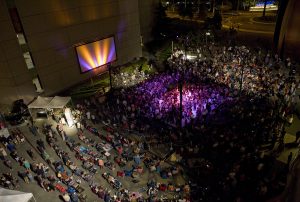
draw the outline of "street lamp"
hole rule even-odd
[[[107,66],[108,66],[109,74],[110,88],[111,91],[112,89],[112,76],[111,72],[112,74],[111,69],[111,63],[108,63]]]
[[[207,37],[211,35],[210,32],[206,32],[205,34],[206,38],[206,45],[207,43]]]
[[[180,98],[180,103],[179,110],[180,114],[179,119],[179,127],[182,128],[183,111],[183,105],[182,107],[183,103],[182,104],[183,98],[182,94],[183,86],[183,81],[184,77],[183,79],[184,76],[182,72],[180,72],[180,76],[178,85]]]
[[[243,78],[244,70],[244,66],[243,64],[241,68],[241,72],[240,85],[240,94],[241,94],[243,86]]]

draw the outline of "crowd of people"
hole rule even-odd
[[[130,130],[136,130],[142,132],[148,131],[155,136],[161,144],[168,145],[183,157],[182,164],[189,166],[194,179],[197,179],[198,191],[203,194],[197,197],[210,201],[233,201],[237,200],[248,201],[259,200],[263,201],[280,193],[284,187],[286,172],[276,173],[272,167],[277,163],[274,155],[266,155],[261,149],[261,145],[268,145],[267,149],[272,150],[277,142],[282,146],[285,133],[284,128],[288,115],[293,112],[293,105],[296,101],[295,91],[299,84],[296,75],[296,71],[290,60],[283,61],[276,55],[264,54],[259,51],[255,53],[244,47],[221,47],[211,44],[205,48],[196,50],[198,55],[194,60],[186,60],[183,50],[175,52],[169,60],[170,71],[156,75],[134,87],[115,92],[104,108],[101,108],[99,115],[111,123]],[[179,85],[182,85],[183,107],[183,123],[177,124],[180,116],[179,97]],[[189,159],[195,157],[204,159],[203,164],[189,165]],[[197,173],[198,178],[193,174]]]
[[[16,144],[27,144],[21,130],[17,129],[13,130],[7,137],[1,137],[1,143],[7,147],[1,147],[1,159],[11,172],[2,173],[1,180],[1,186],[11,189],[19,189],[19,178],[26,183],[37,183],[45,192],[60,192],[61,199],[67,202],[85,201],[87,196],[83,193],[86,188],[83,188],[82,183],[88,184],[92,192],[102,199],[106,202],[121,201],[143,201],[148,198],[151,201],[157,201],[159,197],[159,192],[175,192],[181,202],[185,200],[179,198],[183,195],[188,198],[189,194],[189,185],[178,185],[171,182],[171,178],[179,173],[176,167],[170,168],[162,167],[159,159],[147,152],[150,147],[142,142],[137,142],[121,134],[115,129],[104,122],[102,131],[96,128],[101,120],[98,115],[96,120],[91,120],[92,115],[94,115],[93,107],[87,102],[82,105],[78,104],[74,111],[76,121],[81,123],[81,127],[77,127],[77,136],[71,137],[67,134],[65,129],[66,123],[61,119],[53,119],[49,115],[50,125],[48,120],[41,126],[37,126],[35,121],[27,124],[29,135],[36,139],[36,143],[32,142],[33,148],[28,149],[26,154],[18,152]],[[132,183],[139,183],[145,172],[146,168],[155,175],[155,173],[163,179],[170,179],[168,184],[158,182],[154,178],[146,184],[144,190],[134,189],[131,187],[123,186],[121,181],[127,179],[132,180]],[[96,178],[96,174],[107,180],[107,184],[103,184],[103,179]],[[11,161],[11,157],[21,167],[16,167]],[[17,171],[18,177],[12,174],[13,171]],[[70,150],[63,147],[65,143]],[[28,155],[30,159],[24,159]]]
[[[112,79],[114,81],[112,81],[115,88],[124,88],[133,86],[149,78],[149,75],[143,71],[141,70],[142,64],[141,67],[137,67],[131,72],[123,72],[115,74],[113,74]]]
[[[45,124],[39,128],[33,122],[28,124],[28,129],[36,139],[35,148],[26,151],[31,160],[24,158],[24,154],[19,154],[15,144],[24,144],[25,138],[21,131],[16,129],[7,137],[1,137],[0,142],[5,147],[0,147],[0,158],[11,172],[1,173],[0,185],[11,189],[19,187],[19,179],[12,175],[13,168],[11,158],[19,164],[18,175],[26,183],[37,181],[40,187],[47,192],[59,191],[63,200],[74,202],[87,199],[81,183],[87,183],[94,194],[106,202],[116,201],[159,201],[162,193],[168,193],[178,197],[167,200],[181,201],[264,201],[277,195],[283,190],[287,170],[280,172],[275,168],[276,160],[274,155],[265,153],[266,148],[262,149],[262,145],[267,146],[267,150],[273,150],[277,142],[282,146],[285,133],[284,128],[287,117],[292,112],[295,101],[294,94],[298,84],[295,70],[290,60],[283,61],[276,55],[264,54],[260,51],[254,52],[245,47],[222,47],[212,44],[195,49],[196,58],[188,61],[184,51],[176,50],[169,60],[169,70],[148,78],[136,69],[134,73],[120,76],[120,88],[107,95],[105,103],[93,97],[77,104],[74,110],[77,137],[70,137],[64,129],[65,121],[53,119],[54,125]],[[168,183],[155,181],[154,177],[148,181],[143,190],[134,190],[123,185],[122,180],[130,179],[132,185],[139,182],[146,170],[164,179],[170,179]],[[174,165],[167,167],[161,164],[169,158],[162,158],[153,154],[152,149],[159,149],[160,145],[169,149],[171,154],[175,154],[181,157]],[[189,177],[189,181],[181,185],[171,182],[171,178],[183,173]],[[139,141],[130,138],[130,132],[140,136]],[[101,183],[95,180],[97,174],[101,172]],[[63,147],[57,142],[62,141],[69,149]],[[44,162],[39,162],[37,156],[41,156]],[[97,128],[101,124],[104,131]],[[180,103],[182,93],[182,110]],[[53,152],[56,156],[48,154]]]
[[[179,49],[174,51],[172,55],[168,60],[171,69],[178,71],[188,72],[204,80],[209,79],[219,84],[224,84],[233,89],[243,90],[245,93],[257,96],[265,96],[275,99],[283,99],[288,102],[292,99],[299,82],[296,78],[296,66],[289,58],[282,60],[277,54],[273,55],[269,53],[263,53],[260,49],[256,50],[252,50],[244,46],[238,46],[232,47],[220,46],[210,43],[209,45],[195,48],[193,52],[195,56],[192,60],[185,58],[185,52]]]

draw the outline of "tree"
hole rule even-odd
[[[263,16],[261,17],[265,18],[266,9],[267,1],[268,0],[264,0],[264,3]]]
[[[234,10],[238,10],[240,7],[240,5],[246,5],[248,7],[253,4],[254,4],[255,0],[231,0],[232,4],[232,9]]]
[[[215,28],[220,30],[222,27],[222,17],[219,10],[217,10],[214,15],[213,18],[213,22],[215,26]]]
[[[192,2],[194,1],[190,0],[188,1],[186,0],[185,1],[185,3],[184,4],[180,4],[178,8],[178,12],[180,16],[185,17],[193,18],[193,11]]]
[[[166,8],[164,7],[163,6],[161,2],[160,2],[157,7],[155,11],[154,18],[154,25],[152,29],[152,33],[155,38],[157,39],[165,32],[167,20],[166,13]]]

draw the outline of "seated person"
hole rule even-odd
[[[162,171],[161,170],[160,175],[163,179],[167,179],[168,177],[168,175],[166,171]]]
[[[104,164],[104,161],[101,159],[99,159],[98,162],[98,166],[101,168],[103,168]]]
[[[12,151],[14,152],[11,152],[11,157],[18,162],[20,161],[20,157],[18,155],[16,151]]]
[[[184,193],[189,193],[190,191],[190,186],[187,184],[185,184],[183,188]]]
[[[70,170],[72,170],[73,173],[77,168],[77,167],[72,161],[69,166]]]
[[[162,191],[166,191],[167,187],[167,185],[165,184],[160,184],[159,186],[159,190]]]
[[[168,186],[168,190],[171,191],[175,191],[175,188],[173,184],[171,183],[169,183]]]
[[[22,143],[26,140],[25,139],[23,135],[21,134],[17,134],[17,136],[16,136],[19,142]]]
[[[109,175],[107,181],[111,184],[113,184],[115,180],[113,176],[111,175]]]
[[[167,173],[168,177],[172,177],[172,173],[170,169],[168,172],[167,170]]]
[[[117,171],[117,176],[122,177],[126,176],[125,175],[124,171]]]
[[[62,197],[64,201],[65,202],[70,202],[71,200],[71,199],[68,193],[65,193]]]
[[[156,171],[156,166],[155,165],[151,165],[150,168],[151,173],[152,172]]]
[[[179,171],[178,167],[174,166],[175,167],[172,167],[171,171],[173,176],[174,175],[175,175],[179,173]]]
[[[60,172],[64,172],[65,170],[63,165],[59,164],[56,165],[56,170]]]
[[[139,174],[141,174],[143,171],[143,167],[142,166],[138,166],[136,169]]]

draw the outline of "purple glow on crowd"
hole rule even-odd
[[[180,95],[178,87],[179,74],[161,74],[141,84],[130,93],[128,99],[133,101],[136,106],[140,106],[142,111],[146,117],[153,118],[163,119],[173,123],[177,120],[167,120],[170,117],[178,117],[180,105]],[[183,125],[189,124],[192,119],[199,119],[219,106],[226,101],[232,100],[228,94],[229,90],[228,89],[215,84],[210,84],[200,83],[194,84],[193,82],[184,84],[182,89],[183,95]]]

